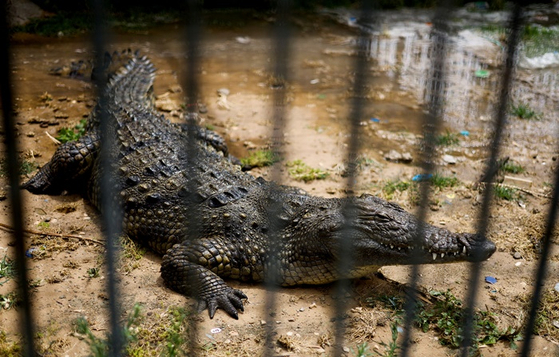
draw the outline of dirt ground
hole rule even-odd
[[[32,253],[29,263],[37,344],[44,356],[83,356],[89,354],[87,339],[75,332],[75,319],[85,316],[94,334],[102,338],[108,327],[103,238],[97,211],[78,195],[36,196],[24,191],[26,229],[42,233],[28,235],[27,245]],[[343,197],[346,183],[343,172],[348,135],[345,122],[348,115],[353,61],[351,40],[354,31],[323,18],[305,16],[296,21],[291,52],[291,77],[287,80],[288,106],[284,160],[279,163],[284,183],[298,186],[313,194],[329,197]],[[511,118],[502,153],[524,167],[525,173],[507,175],[517,179],[509,182],[525,185],[517,200],[494,199],[488,236],[499,249],[482,267],[477,307],[494,313],[499,326],[520,328],[527,314],[526,298],[531,293],[556,160],[555,112],[535,122]],[[271,18],[255,16],[238,23],[210,26],[205,33],[200,81],[203,104],[208,108],[201,121],[227,137],[232,153],[243,158],[251,149],[266,148],[270,131],[273,91],[270,87]],[[92,55],[88,37],[52,38],[18,35],[14,49],[13,73],[17,124],[22,159],[42,165],[49,160],[57,145],[46,135],[56,136],[61,127],[73,127],[92,109],[94,94],[90,82],[48,75],[49,69]],[[371,94],[364,114],[362,157],[366,159],[359,174],[358,191],[380,195],[414,211],[410,190],[389,195],[382,189],[388,181],[410,179],[419,172],[417,146],[420,133],[421,104],[381,70],[371,63]],[[160,355],[165,346],[177,307],[189,307],[194,302],[164,287],[159,275],[160,257],[129,245],[122,254],[119,276],[123,320],[133,309],[134,304],[142,305],[135,355]],[[332,355],[334,338],[334,286],[281,288],[276,295],[274,354],[280,356]],[[461,180],[458,186],[433,191],[428,221],[455,231],[476,231],[482,192],[473,185],[483,172],[489,136],[484,118],[471,118],[468,136],[461,137],[458,144],[439,152],[459,158],[454,165],[441,160],[438,172]],[[263,323],[270,312],[265,310],[266,292],[263,286],[230,282],[232,286],[243,290],[249,298],[244,312],[236,322],[220,310],[212,321],[205,312],[187,316],[197,322],[197,341],[202,355],[217,356],[225,355],[244,356],[262,354],[267,326]],[[370,351],[384,356],[391,341],[392,312],[384,308],[371,307],[369,298],[396,291],[399,283],[405,283],[410,275],[408,266],[382,267],[381,275],[352,282],[347,304],[345,352],[357,356],[357,345],[367,342]],[[136,33],[114,33],[111,49],[141,49],[159,68],[155,88],[158,106],[170,120],[180,121],[184,96],[180,89],[184,66],[181,37],[183,29],[173,24]],[[422,291],[449,291],[464,301],[471,267],[467,263],[421,266],[420,285]],[[446,356],[458,353],[440,344],[437,332],[414,329],[411,351],[413,356]],[[298,159],[329,172],[329,178],[305,183],[291,179],[284,163]],[[533,357],[558,355],[557,327],[549,326],[549,330],[534,337]],[[0,328],[10,341],[17,340],[18,307],[0,309]],[[555,237],[544,291],[557,301],[553,286],[559,282],[559,251]],[[515,353],[505,342],[480,348],[484,356],[508,356]],[[0,258],[14,256],[10,233],[0,230]],[[386,161],[388,151],[411,152],[415,160],[410,164]],[[0,223],[10,226],[9,200],[0,201]],[[0,296],[6,297],[16,289],[14,280],[0,286]],[[270,168],[252,170],[253,175],[270,176]],[[462,129],[445,122],[445,130],[456,132]],[[497,283],[491,285],[483,281],[486,276],[496,277]],[[223,87],[230,92],[225,98],[216,92]]]

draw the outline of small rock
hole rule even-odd
[[[176,85],[172,85],[169,89],[170,92],[175,93],[181,93],[182,91],[182,87],[178,84],[174,84]]]
[[[316,349],[316,352],[319,354],[323,354],[327,351],[326,350],[320,347]]]
[[[243,44],[247,44],[251,42],[251,41],[250,37],[245,36],[243,37],[236,37],[235,40],[239,43]]]
[[[513,258],[516,259],[520,259],[522,258],[522,254],[520,252],[516,252],[513,254]]]
[[[35,133],[33,132],[29,132],[25,135],[27,135],[27,137],[35,137]]]
[[[408,163],[413,161],[413,159],[412,155],[408,152],[407,152],[403,154],[400,153],[395,150],[392,150],[389,152],[384,156],[385,160],[393,162],[399,162]]]
[[[312,309],[317,307],[316,303],[314,301],[309,307],[309,309]]]
[[[253,142],[249,141],[245,141],[243,144],[246,148],[250,150],[252,149],[256,149],[256,145]]]
[[[554,290],[559,293],[559,283],[556,283],[554,287]]]
[[[260,323],[261,327],[262,326],[266,325],[266,321],[265,320],[261,320]]]
[[[231,93],[230,92],[227,88],[221,88],[217,90],[217,94],[221,96],[227,96]]]
[[[554,327],[558,328],[559,330],[559,320],[554,320],[552,323]]]
[[[155,104],[156,108],[163,111],[168,112],[169,112],[180,109],[180,105],[178,103],[171,99],[167,97],[161,97],[163,98],[156,99]]]
[[[69,115],[65,113],[60,112],[56,112],[54,116],[57,119],[65,119],[69,117]]]
[[[198,110],[200,114],[206,114],[208,111],[207,107],[205,106],[207,105],[202,104],[198,104]]]
[[[457,158],[451,155],[446,154],[442,156],[442,160],[447,163],[450,164],[456,164],[457,162]]]
[[[306,311],[305,310],[305,309],[306,308],[302,307],[297,311],[302,312]]]
[[[343,349],[344,352],[349,353],[350,351],[350,349],[348,347],[344,346]]]

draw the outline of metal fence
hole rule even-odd
[[[23,208],[19,190],[18,157],[18,144],[14,127],[9,34],[6,19],[6,10],[3,5],[0,25],[2,50],[0,54],[0,85],[3,122],[9,178],[11,214],[16,253],[17,279],[21,282],[28,281],[23,228]],[[433,43],[429,76],[426,81],[428,100],[426,104],[428,111],[424,118],[424,146],[422,161],[423,174],[428,175],[434,172],[434,158],[436,154],[434,139],[440,127],[445,104],[443,100],[447,74],[446,61],[449,35],[447,22],[453,11],[451,1],[444,1],[435,12],[431,37]],[[480,210],[477,231],[483,237],[487,232],[492,195],[491,184],[496,173],[509,102],[515,67],[515,58],[523,25],[523,3],[516,1],[510,15],[510,28],[499,87],[499,95],[496,113],[493,119],[493,138],[485,176],[488,182]],[[359,122],[366,104],[367,66],[368,57],[371,52],[369,32],[363,27],[357,36],[354,67],[355,77],[350,113],[349,138],[347,156],[348,167],[347,192],[354,192],[356,174],[355,159],[360,151]],[[119,323],[119,297],[115,274],[115,240],[120,231],[120,220],[106,213],[102,221],[106,233],[107,247],[106,258],[108,275],[107,284],[110,306],[109,311],[112,341],[111,355],[122,355],[123,338]],[[529,317],[525,326],[524,336],[532,336],[546,270],[559,199],[559,171],[555,177],[553,196],[547,218],[530,306]],[[202,29],[199,1],[189,0],[186,16],[188,22],[185,38],[188,71],[184,81],[187,97],[194,104],[198,95],[198,73],[200,37]],[[291,35],[289,21],[291,7],[290,0],[277,2],[277,19],[273,36],[273,76],[289,80],[290,45]],[[471,263],[464,327],[464,340],[460,356],[468,356],[473,340],[473,312],[479,287],[480,263]],[[35,356],[34,327],[28,285],[21,283],[21,330],[25,356]],[[405,305],[404,332],[401,356],[410,355],[411,327],[417,305],[416,289],[421,266],[413,265],[408,295]],[[271,130],[272,148],[276,153],[280,152],[286,118],[286,92],[280,88],[274,92],[273,126]],[[101,64],[107,46],[103,1],[94,1],[95,21],[93,40],[97,64]],[[100,158],[105,168],[101,183],[103,195],[104,212],[114,212],[119,207],[112,207],[111,167],[105,154]],[[277,270],[271,269],[267,272],[266,287],[267,291],[266,310],[272,310],[276,303]],[[342,356],[344,325],[341,318],[337,318],[335,324],[335,356]],[[429,185],[424,182],[421,186],[419,220],[425,222],[429,198]],[[364,0],[358,23],[374,23],[375,16],[374,4]],[[340,271],[347,272],[350,266],[349,242],[341,247]],[[102,133],[109,124],[104,93],[99,90]],[[335,315],[341,317],[347,309],[340,297],[335,306]],[[274,324],[270,315],[266,324],[268,343],[273,336]],[[336,295],[341,296],[347,288],[347,280],[341,280],[336,287]],[[520,355],[530,355],[531,339],[526,337]],[[272,205],[268,212],[273,229],[278,207]],[[272,249],[272,267],[279,267],[277,251]],[[197,335],[196,323],[194,319],[190,326],[191,338]],[[416,233],[417,240],[421,239],[425,224],[420,224]],[[349,205],[343,213],[350,219],[355,213]],[[102,88],[107,76],[99,76],[97,88]],[[272,179],[280,181],[279,169],[273,169]],[[274,247],[275,232],[272,228],[270,236],[270,247]],[[102,141],[103,148],[112,145],[106,136]],[[193,345],[188,353],[195,356],[197,349]],[[273,349],[266,349],[266,356],[274,355]],[[196,229],[193,216],[189,229]],[[194,143],[185,143],[187,150]],[[196,106],[188,106],[189,110],[194,111]],[[187,155],[193,161],[195,155]]]

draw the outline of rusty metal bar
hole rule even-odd
[[[9,190],[10,210],[13,230],[13,237],[15,244],[15,258],[18,286],[18,293],[21,299],[21,319],[20,328],[23,339],[23,356],[29,357],[37,355],[34,340],[34,322],[31,309],[31,302],[28,283],[28,269],[25,254],[25,243],[23,231],[23,204],[20,191],[19,174],[20,163],[17,155],[18,151],[17,135],[13,115],[14,111],[11,75],[11,57],[8,24],[7,2],[0,6],[0,41],[3,49],[0,53],[0,96],[3,119],[4,138],[7,151],[7,161]]]
[[[437,130],[440,128],[443,118],[446,83],[446,62],[449,42],[447,20],[451,17],[452,7],[452,1],[443,1],[437,8],[433,19],[431,57],[431,73],[428,84],[428,92],[429,96],[428,111],[424,118],[424,131],[422,160],[421,164],[424,177],[429,177],[435,171],[436,141]],[[418,264],[418,260],[421,253],[421,243],[424,238],[425,227],[430,191],[430,180],[422,180],[420,184],[420,197],[419,210],[417,215],[418,225],[414,238],[415,250],[411,259],[412,263],[411,279],[408,286],[407,296],[404,306],[405,313],[403,338],[401,356],[406,357],[409,353],[413,322],[415,318],[417,306],[417,289],[419,278],[420,268]]]
[[[108,38],[104,0],[93,0],[94,20],[93,42],[95,54],[95,65],[96,71],[94,79],[97,87],[97,114],[99,119],[100,143],[99,157],[101,170],[100,177],[100,200],[102,225],[104,229],[107,249],[105,253],[107,274],[107,292],[109,296],[109,309],[110,337],[109,356],[122,356],[124,348],[124,340],[123,331],[120,324],[120,297],[117,279],[117,272],[118,238],[122,231],[122,212],[117,199],[117,189],[114,185],[114,179],[116,175],[113,163],[115,158],[116,144],[113,135],[116,130],[116,124],[114,119],[108,111],[108,98],[106,89],[107,83],[107,73],[104,63],[105,54]]]
[[[479,235],[484,236],[487,234],[489,220],[490,206],[493,195],[493,187],[494,177],[498,170],[498,160],[500,152],[501,143],[509,108],[510,91],[512,86],[517,51],[520,39],[523,22],[522,15],[522,8],[519,2],[515,2],[510,21],[510,32],[507,43],[508,45],[504,60],[504,67],[500,89],[499,102],[494,124],[493,137],[490,148],[490,156],[488,164],[484,173],[486,180],[486,186],[483,197],[482,205],[479,218],[479,225],[477,231]],[[470,348],[474,342],[473,337],[474,310],[481,272],[481,263],[473,263],[471,267],[470,281],[468,287],[463,335],[463,339],[461,349],[461,357],[468,357]],[[474,257],[478,257],[483,253],[478,249],[474,249],[472,253]]]

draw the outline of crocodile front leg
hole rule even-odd
[[[187,242],[175,245],[164,255],[161,268],[161,275],[168,287],[178,292],[195,298],[199,300],[198,311],[208,310],[211,319],[219,307],[234,318],[238,320],[238,310],[244,311],[242,299],[248,299],[242,291],[230,287],[216,274],[229,275],[231,268],[229,253],[226,248],[209,240],[204,240],[193,245]]]
[[[65,143],[59,146],[50,161],[46,164],[28,181],[21,186],[34,194],[58,194],[64,190],[70,190],[73,188],[84,188],[86,180],[81,180],[84,175],[89,172],[93,165],[94,159],[98,152],[99,148],[99,143],[98,136],[94,134],[90,134],[80,138],[79,140]]]

